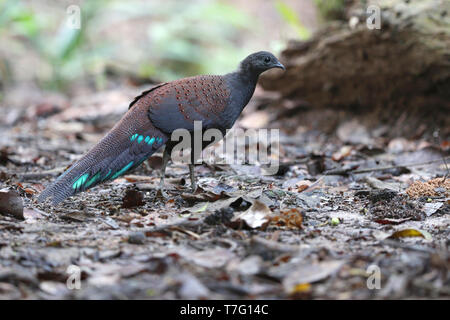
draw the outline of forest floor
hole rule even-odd
[[[4,116],[0,122],[0,299],[256,299],[307,299],[311,298],[352,299],[450,298],[449,251],[450,178],[442,179],[448,172],[444,160],[448,155],[448,142],[428,141],[420,136],[416,139],[388,138],[383,134],[387,129],[370,130],[349,118],[326,132],[296,120],[304,117],[301,110],[285,113],[285,118],[276,116],[282,111],[273,107],[274,97],[259,90],[236,125],[246,127],[280,127],[280,168],[276,175],[262,175],[260,165],[198,165],[196,169],[199,189],[191,195],[188,166],[169,164],[166,177],[169,199],[162,198],[158,192],[161,153],[156,154],[134,172],[70,198],[55,207],[47,203],[36,205],[35,199],[45,186],[85,152],[108,131],[127,109],[127,104],[140,90],[130,87],[97,93],[85,93],[71,99],[61,95],[28,91],[27,97],[13,92],[3,103]],[[80,289],[75,288],[77,271],[81,272]],[[320,111],[314,114],[318,120],[326,115]]]

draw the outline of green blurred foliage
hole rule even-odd
[[[350,1],[346,0],[314,0],[315,3],[319,11],[320,15],[323,20],[340,20],[344,18],[345,12],[345,5]]]
[[[75,5],[79,1],[81,10],[81,29],[69,28],[67,21],[67,4],[41,0],[26,2],[11,0],[0,0],[0,35],[3,47],[0,51],[0,83],[10,81],[20,81],[10,68],[23,62],[11,57],[31,55],[38,56],[39,62],[32,60],[31,66],[23,63],[22,69],[29,70],[37,84],[46,89],[67,90],[77,81],[84,81],[101,89],[106,82],[108,71],[113,70],[114,75],[137,75],[143,78],[164,81],[197,74],[214,74],[227,72],[236,68],[236,62],[252,50],[243,38],[243,32],[263,32],[264,27],[262,22],[226,1],[216,0],[197,0],[182,2],[173,0],[161,1],[118,0],[74,1]],[[285,23],[296,30],[301,39],[309,38],[309,32],[302,24],[296,13],[282,1],[276,0],[273,4]],[[129,28],[123,33],[124,24]],[[2,52],[14,52],[3,56]]]
[[[64,89],[67,83],[84,75],[85,70],[89,70],[93,60],[97,56],[102,54],[104,48],[100,45],[95,47],[90,45],[87,33],[88,29],[84,27],[77,29],[68,27],[66,20],[62,20],[56,30],[54,30],[55,21],[53,21],[44,13],[37,13],[24,4],[23,2],[11,0],[0,0],[0,36],[4,37],[8,36],[10,41],[17,40],[23,42],[25,46],[24,50],[32,50],[39,55],[43,62],[49,64],[51,68],[51,73],[50,77],[46,78],[37,79],[37,83],[48,89]],[[99,0],[97,1],[90,1],[83,5],[81,16],[84,26],[88,26],[102,8],[106,0]],[[65,10],[61,13],[65,18]],[[8,63],[15,63],[16,61],[8,61]]]
[[[276,1],[275,2],[275,6],[277,10],[286,23],[292,26],[296,31],[300,39],[303,40],[310,38],[311,34],[309,30],[302,24],[299,17],[295,11],[285,3],[279,0],[278,0]]]
[[[218,1],[203,2],[180,9],[178,4],[165,7],[168,11],[163,20],[148,27],[149,42],[152,46],[152,60],[158,61],[157,70],[155,65],[150,60],[142,66],[141,74],[145,76],[155,76],[157,71],[158,77],[164,80],[169,80],[183,76],[210,73],[214,74],[226,72],[235,68],[235,64],[243,55],[245,49],[237,44],[241,30],[251,28],[255,23],[252,18],[246,15],[231,5]]]

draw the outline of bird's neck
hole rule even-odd
[[[232,92],[226,114],[227,114],[227,119],[225,127],[231,128],[234,123],[250,100],[253,94],[258,80],[259,74],[257,75],[250,73],[242,72],[242,69],[237,71],[226,76],[227,80]]]
[[[237,77],[238,78],[244,83],[249,84],[253,84],[255,87],[258,80],[260,73],[250,69],[250,67],[246,65],[241,64],[238,69],[235,73]]]
[[[244,70],[241,68],[235,72],[231,74],[232,84],[236,92],[240,94],[242,98],[242,107],[241,111],[249,101],[253,94],[259,77],[259,74],[252,72],[247,71],[249,70]]]

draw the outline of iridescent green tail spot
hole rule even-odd
[[[102,172],[99,172],[97,173],[86,183],[85,188],[88,188],[89,187],[97,181],[99,180],[101,173]]]
[[[84,174],[76,180],[73,184],[72,188],[75,189],[75,190],[80,188],[86,181],[89,176],[89,173],[85,173],[87,174]]]
[[[107,174],[106,174],[102,180],[103,181],[107,180],[110,175],[112,172],[112,170],[110,169]]]
[[[135,134],[131,136],[130,141],[132,142],[140,135],[137,134]]]
[[[132,166],[134,162],[132,161],[129,163],[120,170],[114,174],[111,178],[112,179],[114,179],[123,174]]]
[[[144,136],[137,134],[135,134],[130,137],[130,141],[133,142],[135,139],[139,144],[143,141],[149,145],[152,145],[155,141],[155,137],[146,136],[144,139]],[[159,137],[156,137],[156,142],[159,143],[163,141],[163,139]]]

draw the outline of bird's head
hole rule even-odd
[[[285,70],[285,68],[272,53],[264,51],[260,51],[252,54],[246,57],[240,64],[240,70],[247,73],[252,73],[258,75],[267,70],[274,68],[280,68]]]

